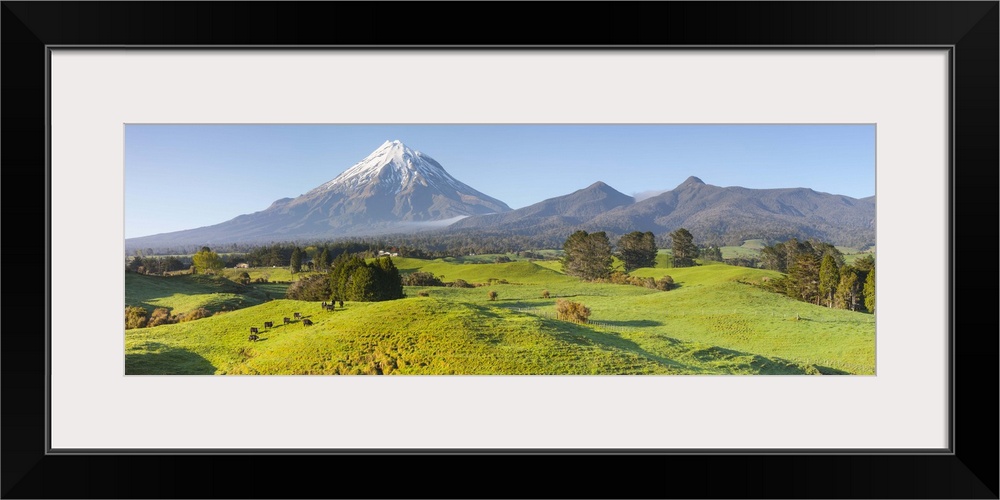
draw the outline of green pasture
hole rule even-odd
[[[318,274],[318,272],[305,271],[297,273],[292,273],[288,267],[260,267],[258,268],[227,268],[223,270],[223,275],[231,279],[235,279],[246,271],[252,281],[259,279],[263,279],[270,282],[293,282],[310,275],[314,274]]]
[[[149,311],[159,308],[166,308],[173,314],[181,314],[203,307],[214,313],[219,311],[240,309],[257,305],[273,299],[284,297],[288,285],[270,284],[253,284],[246,286],[235,283],[220,276],[204,275],[150,276],[133,273],[125,273],[125,305],[143,307]]]
[[[377,303],[347,303],[331,313],[316,303],[285,300],[262,301],[237,311],[189,322],[125,331],[126,373],[253,374],[339,374],[352,373],[425,374],[797,374],[874,374],[874,317],[867,314],[819,307],[769,292],[757,286],[780,273],[711,263],[691,268],[644,268],[631,274],[659,278],[669,273],[679,286],[666,292],[629,285],[587,283],[563,274],[557,261],[519,261],[497,264],[393,258],[400,272],[429,271],[449,282],[458,279],[486,285],[469,288],[435,287],[405,287],[406,299]],[[184,295],[206,295],[195,285],[154,288],[150,283],[126,280],[126,300],[181,302]],[[582,303],[592,310],[589,324],[581,325],[555,319],[555,301],[561,297]],[[281,319],[299,311],[315,323],[307,328],[300,321],[284,326]],[[250,326],[262,328],[261,342],[247,341]],[[275,321],[275,328],[263,330],[263,321]],[[488,291],[497,291],[497,301],[488,300]],[[143,290],[129,292],[130,284]]]

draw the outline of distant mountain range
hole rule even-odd
[[[806,188],[760,189],[712,186],[692,176],[674,189],[638,202],[601,182],[568,195],[543,201],[531,206],[505,213],[468,217],[448,227],[449,231],[476,231],[494,234],[544,235],[563,238],[575,230],[602,231],[618,235],[634,231],[650,231],[661,237],[680,227],[688,228],[700,243],[736,246],[749,239],[783,241],[793,237],[801,239],[813,238],[842,245],[863,246],[875,242],[875,196],[861,199],[818,192]]]
[[[279,199],[265,210],[210,226],[125,240],[127,249],[242,243],[336,239],[364,236],[436,231],[446,238],[448,234],[521,235],[548,239],[563,238],[578,229],[620,235],[632,231],[650,231],[661,237],[680,227],[688,228],[699,243],[737,245],[748,238],[781,241],[793,237],[803,239],[814,238],[840,245],[859,246],[875,243],[875,196],[859,199],[802,188],[756,189],[712,186],[692,176],[673,189],[639,202],[602,182],[516,210],[452,177],[436,160],[397,141],[387,141],[367,157],[328,182],[296,198]]]

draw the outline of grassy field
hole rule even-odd
[[[666,292],[628,285],[585,283],[562,273],[558,261],[519,261],[498,264],[397,258],[392,260],[402,273],[425,270],[449,282],[459,278],[484,287],[406,287],[407,299],[377,303],[348,303],[330,313],[315,303],[282,299],[252,303],[251,297],[266,290],[257,288],[240,291],[213,289],[211,283],[147,282],[174,278],[126,277],[126,302],[143,305],[217,303],[221,295],[232,293],[244,297],[243,309],[190,322],[125,331],[126,374],[718,374],[874,374],[874,317],[867,314],[825,308],[800,302],[762,290],[753,284],[779,275],[773,272],[712,263],[692,268],[660,268],[667,260],[658,258],[657,267],[637,270],[633,275],[658,278],[670,273],[679,288]],[[592,310],[589,324],[581,325],[555,319],[555,301],[561,297],[580,302]],[[310,327],[298,321],[283,326],[282,318],[297,312],[315,323]],[[261,328],[261,341],[248,342],[249,327]],[[497,291],[497,301],[487,300],[488,291]],[[275,328],[263,329],[264,321],[275,321]]]
[[[164,277],[125,273],[125,305],[145,307],[149,312],[156,308],[166,308],[173,314],[181,314],[202,307],[214,312],[240,309],[257,305],[278,298],[284,297],[288,286],[283,284],[255,284],[244,286],[218,276],[202,275],[181,275]]]
[[[248,268],[242,269],[228,268],[223,270],[222,274],[230,278],[236,278],[243,272],[247,272],[250,277],[251,281],[262,279],[269,282],[293,282],[305,276],[318,273],[305,271],[293,274],[288,267],[263,267],[259,268]]]

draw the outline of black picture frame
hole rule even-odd
[[[997,317],[991,310],[977,312],[972,298],[996,302],[996,262],[991,253],[973,250],[993,247],[997,225],[998,120],[999,2],[596,2],[554,3],[549,11],[534,3],[120,2],[2,2],[2,7],[2,162],[7,183],[5,261],[25,274],[7,272],[8,284],[18,283],[6,299],[2,350],[2,494],[4,498],[149,498],[466,497],[671,498],[998,498],[997,396]],[[45,453],[47,318],[56,299],[35,270],[42,254],[56,258],[49,242],[47,186],[47,46],[372,46],[473,46],[766,46],[809,47],[952,46],[953,95],[952,236],[952,450],[943,454],[735,454],[643,455],[621,454],[372,454],[345,456],[288,454],[54,455]],[[317,465],[331,474],[316,478],[305,471]],[[572,5],[573,21],[558,12]],[[451,22],[454,15],[468,22]]]

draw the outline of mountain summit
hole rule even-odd
[[[341,237],[404,232],[441,227],[462,217],[511,211],[505,203],[480,192],[454,178],[433,158],[396,140],[385,142],[366,157],[331,180],[296,198],[283,198],[273,202],[267,209],[211,226],[127,240],[127,245],[145,247],[214,244],[238,242],[262,242],[309,239],[332,239]]]
[[[331,191],[351,193],[375,184],[398,188],[397,192],[407,191],[417,184],[432,187],[444,192],[450,191],[467,192],[488,200],[488,204],[492,204],[491,210],[510,210],[504,203],[482,194],[459,181],[447,173],[437,161],[419,151],[412,150],[399,140],[385,142],[368,156],[330,181],[309,192],[306,196]]]
[[[405,221],[436,221],[458,217],[508,211],[512,210],[503,202],[488,196],[455,179],[435,159],[396,140],[385,142],[365,158],[330,181],[289,202],[286,207],[321,205],[328,215],[348,219],[351,223],[378,224]],[[345,225],[331,221],[332,225],[341,227]]]
[[[459,221],[448,227],[452,230],[480,230],[505,231],[517,234],[536,234],[551,229],[557,229],[577,225],[590,220],[612,209],[633,204],[635,199],[622,193],[603,182],[598,181],[587,187],[566,195],[545,200],[523,208],[503,213],[470,217]]]

